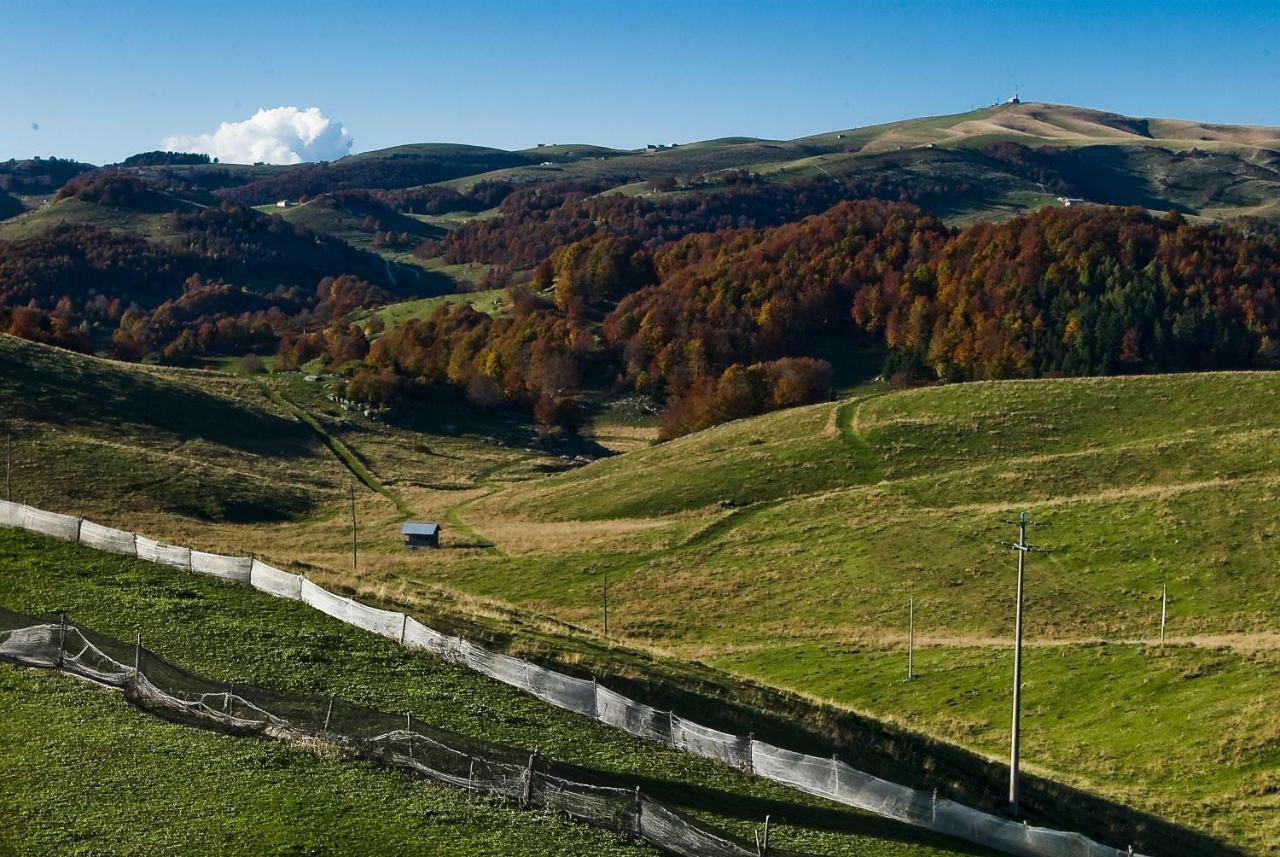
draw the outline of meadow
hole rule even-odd
[[[18,497],[205,549],[256,554],[334,588],[411,610],[513,652],[626,679],[660,704],[722,715],[724,728],[778,735],[780,744],[858,746],[864,763],[904,781],[926,782],[941,758],[968,770],[947,784],[982,801],[998,791],[1008,735],[1013,555],[997,543],[1017,534],[1005,520],[1024,509],[1045,526],[1030,535],[1052,552],[1032,555],[1028,568],[1024,765],[1041,781],[1074,789],[1059,823],[1085,826],[1108,813],[1081,795],[1131,807],[1138,828],[1157,829],[1148,813],[1210,836],[1179,853],[1270,853],[1279,841],[1280,724],[1275,715],[1280,594],[1269,578],[1276,530],[1276,374],[1248,373],[983,383],[894,391],[870,383],[846,399],[722,425],[660,446],[644,446],[582,466],[535,444],[532,429],[497,417],[473,419],[441,402],[374,423],[327,400],[325,380],[143,369],[91,360],[101,395],[61,400],[22,413]],[[250,473],[288,463],[309,506],[275,522],[192,516],[181,501],[185,474],[137,482],[98,481],[94,491],[75,491],[86,473],[130,473],[141,460],[160,468],[157,427],[120,418],[139,395],[163,402],[178,392],[191,397],[184,417],[210,427],[236,424],[205,416],[241,406],[270,423],[278,450],[256,459],[216,433],[220,459]],[[84,358],[0,338],[28,389],[51,389]],[[404,553],[396,535],[403,509],[446,526],[440,551]],[[113,445],[96,445],[95,470],[63,450],[115,420]],[[916,681],[905,682],[907,600],[915,604]],[[348,485],[357,485],[359,563],[352,569]],[[1167,644],[1157,646],[1161,586],[1170,596]],[[603,635],[601,597],[608,573],[609,636]],[[378,491],[355,479],[350,461],[363,470]],[[243,490],[244,480],[226,479],[224,491]],[[1053,810],[1049,789],[1034,811]],[[599,429],[625,433],[626,421]],[[36,464],[25,449],[45,449]]]

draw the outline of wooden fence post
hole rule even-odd
[[[642,799],[640,787],[636,785],[634,795],[634,832],[637,839],[643,839],[641,825],[642,803]]]
[[[535,764],[538,753],[535,749],[529,758],[528,767],[526,773],[526,779],[522,799],[522,805],[527,807],[530,801]]]
[[[66,618],[66,612],[62,610],[60,618],[59,651],[57,662],[57,669],[62,669],[64,664],[65,654]]]

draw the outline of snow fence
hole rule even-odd
[[[1131,852],[1101,844],[1080,834],[1037,827],[970,808],[928,792],[893,783],[858,770],[834,758],[815,757],[721,731],[634,701],[593,681],[568,676],[437,631],[404,614],[372,607],[330,592],[298,575],[286,572],[253,558],[222,556],[171,545],[78,518],[0,500],[0,526],[19,528],[113,553],[128,555],[185,570],[248,584],[271,595],[300,601],[338,620],[396,641],[407,647],[426,651],[529,693],[546,702],[668,746],[725,763],[737,769],[906,824],[955,837],[1020,857],[1130,857]],[[655,808],[651,814],[641,814],[640,826],[662,827],[665,809]],[[671,834],[653,829],[654,836]]]

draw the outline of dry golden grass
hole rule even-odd
[[[559,554],[578,551],[588,546],[591,550],[614,551],[626,551],[641,545],[649,549],[653,539],[636,540],[635,535],[668,528],[677,521],[687,519],[688,515],[667,518],[602,520],[598,521],[549,521],[521,520],[508,517],[463,512],[465,521],[493,541],[503,553],[517,555]]]
[[[1178,119],[1145,119],[1145,128],[1129,117],[1073,106],[1026,102],[1017,105],[1003,105],[958,117],[941,117],[893,123],[870,139],[861,151],[867,154],[890,151],[900,147],[955,143],[972,138],[1004,137],[1054,141],[1061,145],[1161,145],[1167,148],[1237,149],[1280,148],[1280,129],[1260,126],[1218,125]]]
[[[583,436],[592,439],[611,452],[617,454],[636,451],[652,445],[658,441],[658,428],[654,426],[641,426],[609,425],[589,429]]]

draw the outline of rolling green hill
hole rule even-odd
[[[601,571],[609,574],[610,633],[615,641],[875,716],[999,759],[1007,739],[1012,556],[996,543],[1015,534],[1002,520],[1023,508],[1051,526],[1031,534],[1054,552],[1031,557],[1028,581],[1024,757],[1031,771],[1264,853],[1279,837],[1269,805],[1280,767],[1273,689],[1280,674],[1280,593],[1270,582],[1277,468],[1276,374],[1247,373],[964,384],[891,393],[872,386],[851,399],[740,421],[568,471],[554,455],[495,445],[424,412],[384,426],[347,414],[324,399],[321,386],[294,376],[259,383],[210,373],[147,370],[3,339],[6,413],[18,407],[18,498],[215,550],[255,552],[359,592],[408,604],[451,603],[482,616],[501,617],[513,606],[556,634],[599,635]],[[395,534],[401,516],[389,495],[408,505],[415,517],[445,522],[444,549],[425,557],[404,555]],[[345,460],[333,455],[335,441],[387,495],[360,493],[360,574],[351,575]],[[918,681],[904,684],[906,603],[914,599]],[[274,522],[199,506],[210,498],[286,513]],[[1170,595],[1168,644],[1156,645],[1161,585]],[[603,653],[573,637],[558,643],[589,664]],[[690,681],[680,668],[655,661],[637,668]],[[296,423],[286,401],[310,414],[315,427]]]
[[[441,237],[446,231],[413,217],[355,201],[339,202],[331,198],[321,197],[301,205],[281,208],[273,204],[257,208],[265,213],[277,215],[291,223],[299,223],[313,230],[338,237],[362,249],[378,251],[372,245],[373,231],[405,232],[418,241]],[[364,222],[371,216],[376,220],[376,229],[365,229]]]
[[[173,237],[173,230],[168,221],[168,215],[175,211],[191,211],[196,207],[189,202],[172,196],[167,196],[168,205],[165,210],[140,210],[105,206],[72,198],[52,201],[0,223],[0,240],[19,240],[46,232],[62,224],[81,224],[137,234],[152,240],[165,240]]]
[[[1274,683],[1280,676],[1280,591],[1272,583],[1280,423],[1267,403],[1280,391],[1280,375],[1252,373],[967,384],[864,396],[729,424],[542,480],[508,487],[462,510],[461,518],[508,553],[502,562],[460,559],[439,569],[444,580],[460,590],[599,627],[599,573],[609,573],[610,630],[626,639],[716,665],[743,676],[882,716],[999,757],[1007,738],[1013,556],[997,543],[1017,535],[1003,520],[1022,508],[1050,526],[1031,535],[1053,552],[1031,557],[1028,590],[1028,706],[1024,752],[1036,770],[1229,838],[1261,854],[1278,841],[1266,794],[1280,777]],[[914,600],[919,681],[904,685],[907,601]],[[1160,591],[1167,583],[1171,606],[1168,645],[1158,646]],[[1145,725],[1175,729],[1171,742]],[[598,534],[573,544],[568,532]]]
[[[274,405],[256,382],[210,372],[134,367],[28,343],[0,334],[0,398],[3,402],[3,430],[13,437],[13,471],[11,481],[15,499],[35,505],[73,501],[79,512],[122,521],[141,515],[170,514],[212,521],[281,521],[306,513],[343,484],[343,476],[313,432]]]

